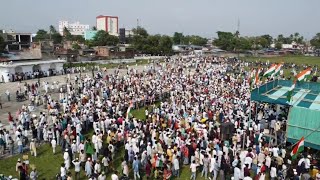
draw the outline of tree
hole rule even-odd
[[[73,38],[69,30],[65,27],[64,26],[63,32],[63,36],[65,40],[70,41],[73,39]]]
[[[135,36],[138,35],[143,37],[147,37],[149,35],[145,29],[141,27],[136,27],[138,28],[135,28],[132,30]]]
[[[53,34],[58,33],[53,25],[51,25],[50,24],[49,29],[50,34]]]
[[[270,45],[271,45],[273,41],[273,37],[268,34],[260,36],[262,43],[260,45],[264,48],[270,47]]]
[[[46,31],[42,29],[41,29],[39,30],[38,30],[35,37],[35,41],[41,41],[49,39],[49,35],[48,35],[47,31]]]
[[[4,49],[6,44],[5,43],[4,39],[0,34],[0,53],[3,52]]]
[[[293,41],[299,44],[304,44],[304,37],[302,36],[297,32],[293,34]]]
[[[216,38],[213,42],[213,44],[224,50],[231,51],[233,51],[235,48],[236,43],[236,39],[234,34],[230,32],[226,32],[218,31],[217,34],[218,34],[218,38]]]
[[[170,55],[172,52],[172,47],[173,43],[172,39],[168,36],[165,36],[165,35],[161,37],[159,44],[159,48],[161,52],[160,54],[162,55],[166,54],[164,55]]]
[[[78,50],[82,48],[81,47],[78,43],[74,43],[72,46],[73,51],[74,50]]]
[[[96,26],[93,26],[92,29],[94,31],[96,31],[97,30]]]
[[[118,37],[110,35],[105,31],[101,30],[96,33],[97,34],[93,37],[92,44],[95,46],[106,46],[106,45],[110,46],[114,46],[118,44],[119,42],[119,41]]]
[[[175,32],[173,36],[173,43],[177,45],[178,44],[182,44],[182,42],[184,38],[184,37],[183,33],[181,33]]]
[[[282,43],[278,41],[278,42],[275,43],[275,48],[279,50],[282,49]]]
[[[62,41],[63,38],[59,33],[55,33],[51,35],[52,39],[54,44],[60,44]]]
[[[206,45],[208,40],[205,38],[198,36],[193,35],[191,36],[190,37],[190,44],[199,46],[203,46]]]
[[[316,48],[314,49],[320,49],[320,33],[318,33],[310,40],[310,44]]]
[[[72,38],[73,41],[77,41],[79,43],[84,43],[85,41],[84,37],[81,35],[73,35]]]

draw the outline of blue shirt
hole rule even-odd
[[[139,172],[139,161],[138,160],[134,160],[133,163],[133,168],[134,172]]]

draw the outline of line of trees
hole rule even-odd
[[[127,43],[137,52],[142,53],[155,55],[160,54],[172,54],[172,44],[205,46],[209,39],[195,35],[185,35],[180,32],[175,32],[172,37],[165,35],[155,34],[157,35],[150,35],[147,30],[141,27],[133,28],[133,35],[126,38]],[[243,37],[237,32],[233,33],[231,32],[217,31],[217,38],[214,39],[212,44],[224,50],[238,52],[250,50],[257,50],[265,48],[269,48],[274,43],[276,49],[281,49],[282,44],[290,44],[293,42],[300,44],[306,44],[304,37],[297,33],[292,34],[287,37],[281,34],[274,38],[268,34],[252,37]],[[80,49],[82,44],[88,45],[86,47],[101,46],[115,46],[119,44],[119,37],[111,35],[104,31],[98,31],[93,39],[89,41],[84,39],[84,37],[80,35],[72,35],[68,29],[64,28],[62,36],[52,25],[46,30],[40,28],[37,32],[34,41],[52,40],[54,44],[59,44],[65,41],[73,41],[73,49]],[[320,32],[311,39],[310,44],[320,50]],[[0,51],[4,49],[5,43],[2,37],[0,35]],[[96,26],[91,29],[96,30]]]
[[[290,44],[293,42],[295,42],[299,44],[305,44],[304,37],[302,36],[298,33],[291,34],[290,36],[286,37],[284,35],[280,34],[277,38],[273,39],[273,37],[269,35],[268,34],[254,37],[241,37],[237,31],[236,33],[219,31],[217,33],[218,37],[213,41],[213,45],[214,45],[224,50],[231,51],[237,51],[256,50],[266,48],[270,48],[271,44],[275,42],[275,47],[276,49],[280,49],[282,48],[282,44]],[[320,41],[319,44],[320,46]]]

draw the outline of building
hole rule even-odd
[[[90,28],[90,26],[89,25],[81,24],[78,21],[73,23],[69,23],[68,21],[59,21],[59,28],[58,26],[59,32],[62,36],[63,35],[63,31],[65,27],[69,30],[72,35],[84,35],[85,31],[89,30]]]
[[[84,36],[85,40],[92,40],[96,34],[97,32],[98,31],[91,30],[87,30],[86,32],[85,30]]]
[[[32,33],[21,33],[15,32],[11,30],[10,31],[6,31],[2,30],[1,35],[6,43],[6,49],[9,51],[21,51],[21,50],[30,48],[32,41]]]
[[[43,77],[59,74],[63,73],[63,65],[67,60],[55,59],[42,59],[41,52],[41,44],[32,44],[32,47],[28,50],[23,51],[19,52],[15,52],[5,53],[0,56],[0,79],[2,82],[2,78],[6,82],[13,81],[17,75],[22,75],[32,77],[35,73],[39,73]]]
[[[114,16],[105,16],[101,15],[97,17],[96,18],[96,24],[97,30],[103,30],[107,32],[111,35],[118,36],[119,32],[118,23],[118,17]]]

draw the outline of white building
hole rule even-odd
[[[99,15],[101,16],[96,17],[96,26],[98,31],[101,30],[103,30],[107,32],[111,35],[117,36],[119,35],[118,18],[119,17],[113,16],[105,16]]]
[[[89,30],[90,28],[90,26],[88,25],[80,24],[80,22],[69,23],[68,21],[59,21],[59,32],[62,36],[63,35],[63,31],[65,27],[69,30],[72,35],[84,35],[85,31]]]
[[[1,62],[0,65],[0,79],[3,76],[5,82],[10,82],[11,78],[12,80],[12,75],[18,73],[33,73],[36,71],[40,71],[44,72],[45,76],[49,76],[53,73],[57,74],[61,74],[63,70],[63,64],[67,61],[65,60],[61,60],[58,59],[54,60],[39,60],[23,62],[19,61]]]

